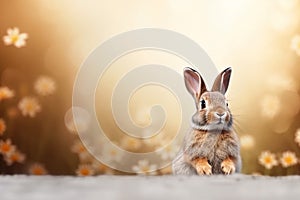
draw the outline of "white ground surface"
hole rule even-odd
[[[243,175],[232,175],[234,176],[188,177],[164,176],[157,177],[129,176],[107,176],[87,177],[83,178],[77,177],[69,177],[63,176],[59,177],[47,176],[40,177],[26,176],[0,176],[0,200],[37,200],[55,200],[59,199],[86,200],[95,199],[100,200],[105,199],[120,199],[124,200],[131,199],[168,199],[172,200],[177,199],[183,199],[187,200],[194,199],[204,200],[215,199],[235,199],[239,200],[254,199],[270,199],[274,200],[279,199],[295,199],[300,200],[300,176],[278,177],[274,178],[270,177],[255,177]]]

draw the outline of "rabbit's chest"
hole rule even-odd
[[[201,155],[203,155],[208,158],[208,159],[212,164],[216,164],[227,158],[229,154],[228,149],[229,148],[227,138],[222,134],[217,134],[211,133],[213,134],[208,134],[200,141],[199,148],[198,150]]]
[[[192,159],[194,158],[201,157],[205,157],[212,163],[218,162],[227,158],[230,153],[230,152],[227,150],[232,149],[231,145],[228,141],[228,134],[218,133],[196,132],[198,134],[195,134],[189,139],[185,149],[185,152],[189,154]]]
[[[209,161],[213,163],[226,158],[228,156],[226,148],[226,141],[224,141],[223,137],[220,136],[220,134],[210,134],[212,135],[208,135],[201,146],[202,150],[207,153],[207,157]]]
[[[212,167],[212,169],[213,173],[217,174],[222,173],[221,169],[221,165],[222,161],[226,159],[229,155],[229,153],[226,146],[226,142],[222,136],[218,134],[219,135],[212,135],[207,137],[202,146],[202,148],[206,148],[201,150],[202,151],[206,152],[208,161]]]

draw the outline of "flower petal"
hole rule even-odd
[[[20,39],[24,40],[28,38],[28,34],[26,33],[23,33],[19,34],[19,39]]]
[[[11,45],[12,43],[12,41],[10,37],[8,36],[3,36],[3,40],[6,46],[7,45]]]
[[[26,44],[24,40],[19,40],[15,42],[14,45],[18,48],[25,46],[25,44]]]
[[[16,27],[14,27],[11,33],[11,34],[16,35],[20,34],[19,33],[19,29]]]

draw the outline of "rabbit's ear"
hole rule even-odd
[[[225,94],[228,88],[231,74],[232,71],[230,66],[229,68],[227,68],[219,74],[216,78],[212,88],[212,91],[218,91],[222,93],[223,94]]]
[[[202,78],[198,72],[191,68],[188,68],[188,67],[184,69],[184,75],[185,85],[190,94],[194,97],[195,101],[198,102],[201,95],[203,93],[206,91],[207,91],[205,84]]]

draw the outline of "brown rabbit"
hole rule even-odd
[[[240,149],[239,140],[232,127],[233,121],[231,113],[228,107],[228,104],[224,95],[227,90],[232,70],[228,68],[221,72],[217,77],[214,83],[211,91],[207,91],[205,84],[200,74],[196,71],[190,68],[184,68],[184,74],[185,84],[187,89],[194,99],[196,104],[197,111],[192,117],[192,130],[186,135],[181,149],[173,161],[172,166],[174,174],[183,175],[192,175],[197,174],[201,175],[220,174],[231,174],[236,172],[240,172],[241,166]]]

